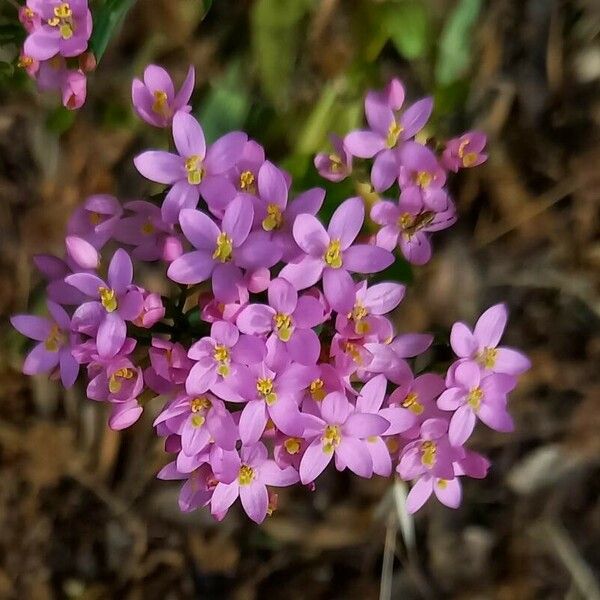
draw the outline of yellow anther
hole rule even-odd
[[[25,68],[29,67],[33,64],[34,60],[32,57],[25,55],[21,55],[19,58],[18,62],[18,66],[21,68]]]
[[[311,397],[317,402],[321,402],[325,397],[327,393],[324,387],[324,383],[322,379],[318,378],[311,382],[309,388]]]
[[[361,304],[357,302],[354,306],[352,311],[348,315],[348,319],[352,320],[355,324],[354,328],[356,333],[360,335],[365,335],[370,331],[370,327],[369,323],[365,320],[369,313],[367,309]]]
[[[402,403],[402,407],[406,408],[416,415],[422,414],[424,410],[424,406],[418,401],[419,397],[416,392],[410,392]]]
[[[399,442],[397,438],[398,437],[388,437],[385,442],[388,449],[391,454],[393,454],[399,450],[400,446]]]
[[[457,153],[459,158],[463,159],[466,153],[466,149],[469,144],[470,144],[470,140],[468,138],[462,140],[459,145]]]
[[[57,352],[63,344],[65,340],[64,336],[56,323],[52,327],[50,332],[44,343],[44,348],[50,352]]]
[[[61,19],[66,19],[72,17],[72,11],[68,3],[65,2],[55,7],[53,12],[55,16]]]
[[[190,405],[191,403],[191,409],[192,413],[197,413],[210,408],[212,405],[211,401],[205,396],[201,396],[192,399]]]
[[[32,19],[34,18],[36,14],[32,9],[28,7],[24,7],[23,12],[24,16],[28,19]]]
[[[301,446],[301,439],[294,437],[290,437],[285,440],[283,444],[288,454],[293,455],[297,454],[300,450]]]
[[[141,229],[141,233],[144,235],[153,235],[156,231],[154,226],[151,222],[147,221],[142,224]]]
[[[386,144],[388,148],[393,148],[397,143],[399,137],[403,130],[403,126],[394,121],[389,126],[387,137],[386,140]]]
[[[229,348],[223,345],[216,344],[214,349],[213,358],[218,362],[228,362],[230,357]]]
[[[185,169],[187,173],[187,179],[189,184],[194,185],[200,184],[204,176],[204,169],[203,169],[200,157],[197,155],[193,155],[185,159]]]
[[[114,312],[118,308],[118,304],[116,292],[112,289],[100,287],[98,291],[99,291],[100,300],[102,305],[108,313]]]
[[[67,23],[65,23],[60,26],[59,31],[62,38],[66,40],[71,38],[73,35],[73,30],[71,25]]]
[[[413,215],[409,213],[405,212],[398,218],[398,224],[399,228],[405,231],[411,228],[414,223],[415,219]]]
[[[273,320],[279,339],[285,342],[289,341],[293,332],[293,324],[291,316],[286,314],[280,313],[274,314]]]
[[[332,453],[339,445],[341,441],[341,434],[339,426],[335,425],[328,425],[322,437],[322,443],[323,451],[327,453]]]
[[[467,402],[474,411],[478,411],[481,405],[483,397],[483,392],[481,388],[477,387],[470,391],[467,397]]]
[[[436,462],[437,446],[435,442],[431,441],[425,441],[420,444],[421,458],[422,464],[428,468],[432,468]]]
[[[259,394],[261,395],[268,405],[274,404],[277,400],[277,396],[273,389],[273,380],[270,378],[257,378],[256,388]]]
[[[256,192],[255,177],[253,173],[249,170],[246,170],[240,173],[239,182],[239,186],[240,190],[248,192],[253,194]]]
[[[423,188],[427,188],[431,184],[433,177],[431,173],[426,171],[419,171],[415,177],[415,182],[419,187]]]
[[[97,212],[90,212],[88,218],[91,225],[96,226],[102,223],[103,221],[103,215]]]
[[[269,204],[267,207],[267,215],[262,222],[262,226],[265,231],[270,231],[275,230],[280,228],[283,222],[282,212],[279,206],[275,204]]]
[[[341,244],[340,240],[335,240],[331,241],[328,246],[324,256],[324,260],[326,264],[332,268],[337,269],[341,267],[343,263],[342,258]]]
[[[233,245],[233,240],[225,233],[223,232],[218,235],[216,242],[216,246],[212,256],[213,259],[218,260],[223,263],[227,262],[232,259]]]
[[[128,368],[121,368],[116,371],[110,376],[109,381],[109,391],[112,393],[117,393],[121,390],[122,386],[124,380],[129,380],[134,377],[134,373],[132,369]]]
[[[441,490],[446,489],[448,484],[448,480],[444,479],[440,479],[437,481],[437,485]]]
[[[343,166],[343,163],[340,156],[335,153],[331,153],[328,157],[330,164],[330,168],[331,172],[336,173],[342,170]]]
[[[470,152],[465,154],[462,159],[463,166],[467,168],[472,166],[477,162],[477,158],[478,158],[477,154],[473,152]]]
[[[241,465],[238,476],[238,481],[240,485],[247,485],[251,484],[255,476],[255,472],[253,468],[252,468],[247,465]]]
[[[476,358],[478,363],[488,369],[494,368],[497,358],[498,352],[496,348],[489,348],[485,347],[482,351],[478,353]]]
[[[344,352],[348,354],[353,360],[353,361],[359,365],[363,365],[363,360],[356,344],[347,341],[343,343],[343,348]]]
[[[156,90],[153,94],[153,98],[152,111],[166,118],[170,117],[171,113],[171,110],[168,103],[168,96],[166,92],[162,90]],[[186,170],[187,168],[187,162],[186,164]]]
[[[198,428],[202,427],[205,423],[206,419],[203,415],[195,414],[191,416],[191,423],[193,427]]]
[[[59,25],[60,21],[61,20],[57,17],[54,17],[47,20],[47,24],[52,27],[55,27]]]

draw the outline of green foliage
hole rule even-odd
[[[133,6],[136,0],[106,0],[101,6],[93,11],[93,30],[89,45],[89,49],[94,55],[99,64],[109,42],[118,32],[126,15]]]
[[[48,131],[57,135],[60,135],[66,132],[74,122],[76,111],[66,109],[63,106],[59,106],[48,114],[46,125]]]
[[[398,2],[391,2],[382,6],[381,16],[383,29],[399,54],[408,60],[415,60],[425,56],[431,43],[433,29],[428,10],[424,3],[420,0],[405,0]]]

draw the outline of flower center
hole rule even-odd
[[[363,365],[363,360],[361,356],[357,345],[351,342],[347,341],[342,344],[344,352],[348,354],[352,359],[356,363],[359,365]]]
[[[309,388],[311,397],[316,401],[320,402],[324,399],[326,395],[326,391],[324,387],[324,383],[322,379],[318,378],[311,382]]]
[[[343,167],[343,164],[340,156],[335,153],[331,153],[333,154],[329,154],[328,159],[330,163],[330,171],[333,173],[337,173],[341,171]]]
[[[293,455],[297,454],[300,450],[301,446],[301,439],[294,437],[290,437],[285,440],[283,444],[288,454]]]
[[[18,66],[21,68],[27,68],[31,66],[33,64],[34,60],[33,58],[27,55],[21,55],[19,58],[18,62]]]
[[[428,468],[432,468],[436,462],[437,446],[435,442],[431,441],[425,441],[420,444],[421,458],[422,464]]]
[[[217,373],[225,378],[229,374],[230,370],[229,366],[230,358],[230,353],[229,348],[223,345],[216,344],[214,349],[213,358],[218,364],[217,369]]]
[[[54,17],[47,20],[47,24],[52,27],[58,28],[61,38],[64,40],[70,39],[73,35],[75,29],[72,17],[72,11],[68,2],[64,2],[55,7],[54,8]]]
[[[168,97],[167,93],[163,90],[156,90],[153,94],[153,99],[152,110],[159,115],[167,118],[171,115],[171,111],[168,102]]]
[[[191,418],[191,423],[194,428],[198,428],[202,427],[205,423],[206,420],[204,416],[199,414],[193,414]]]
[[[431,211],[424,211],[415,216],[409,213],[403,213],[398,220],[398,227],[409,237],[429,225],[435,219],[435,213]]]
[[[190,403],[192,413],[197,413],[209,409],[212,405],[211,401],[205,396],[200,396],[202,397],[197,397],[192,399]]]
[[[437,486],[441,489],[443,490],[447,488],[448,482],[448,480],[444,479],[439,479],[437,482]]]
[[[132,379],[134,375],[133,369],[127,368],[121,368],[116,371],[110,376],[109,381],[109,390],[112,394],[117,393],[122,389],[123,381]]]
[[[426,171],[418,171],[415,177],[415,182],[419,187],[423,188],[427,188],[431,184],[433,177],[431,173]]]
[[[469,405],[475,412],[479,410],[483,397],[483,391],[480,387],[476,387],[470,391],[467,397],[467,402]]]
[[[212,258],[219,261],[223,263],[227,262],[232,259],[233,245],[233,241],[225,232],[221,232],[217,237],[215,250],[212,256]]]
[[[112,289],[104,287],[100,287],[98,291],[99,291],[100,300],[102,305],[108,313],[114,312],[118,308],[118,304],[116,292]]]
[[[285,342],[289,341],[293,332],[293,325],[291,316],[286,314],[278,313],[273,316],[273,320],[277,334],[280,340]]]
[[[189,184],[194,185],[200,184],[202,180],[204,175],[204,171],[200,157],[197,155],[193,155],[186,158],[185,163],[185,169],[187,173],[187,180]]]
[[[354,306],[352,310],[348,315],[348,319],[352,320],[355,324],[355,332],[360,335],[364,335],[368,333],[370,329],[369,323],[365,320],[369,313],[367,309],[362,304],[357,302]]]
[[[251,170],[246,170],[240,173],[239,182],[239,188],[243,191],[254,194],[256,192],[255,177]]]
[[[388,131],[386,142],[387,147],[391,149],[397,144],[398,138],[403,131],[403,127],[394,120],[390,125]]]
[[[257,378],[256,388],[259,394],[261,395],[268,405],[274,404],[277,400],[277,396],[273,389],[273,380],[270,378]]]
[[[283,222],[282,212],[279,206],[271,203],[267,207],[267,215],[262,222],[262,226],[265,231],[270,231],[275,230],[280,228]]]
[[[330,267],[336,269],[340,268],[343,264],[341,250],[341,244],[340,240],[332,240],[329,244],[325,253],[324,258],[325,263]]]
[[[241,465],[238,476],[238,481],[240,485],[247,485],[251,484],[256,474],[254,469],[247,465]]]
[[[89,213],[89,217],[88,218],[91,225],[96,226],[102,223],[103,221],[103,215],[93,211]]]
[[[402,403],[402,407],[406,408],[416,415],[421,415],[424,411],[424,406],[418,400],[418,394],[414,392],[410,392]]]
[[[65,342],[65,338],[57,324],[54,324],[52,327],[50,332],[44,343],[44,348],[50,352],[57,352],[64,343]]]
[[[488,369],[493,369],[496,363],[498,352],[496,348],[491,348],[485,347],[482,351],[478,353],[476,359],[478,363]]]
[[[151,222],[147,221],[148,222],[143,223],[141,227],[141,233],[144,235],[149,236],[155,233],[155,228],[153,224]]]
[[[339,445],[341,441],[341,434],[340,429],[338,425],[328,425],[326,428],[322,438],[323,450],[326,453],[332,453]]]

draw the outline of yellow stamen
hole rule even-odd
[[[347,341],[342,344],[343,349],[345,353],[349,354],[353,361],[359,365],[363,365],[363,360],[356,344]]]
[[[154,112],[166,118],[167,118],[171,115],[171,111],[168,102],[168,96],[166,92],[162,90],[156,90],[153,94],[154,102],[153,100],[152,108],[153,112]]]
[[[192,399],[190,405],[191,403],[191,409],[192,413],[197,413],[209,409],[212,405],[211,401],[205,396],[201,396]]]
[[[151,235],[155,233],[155,228],[154,226],[150,221],[143,223],[141,227],[141,233],[144,235]]]
[[[262,226],[265,231],[270,231],[275,230],[280,228],[283,222],[282,212],[279,206],[272,203],[267,206],[267,215],[262,222]]]
[[[432,174],[426,171],[419,171],[415,177],[415,182],[419,187],[423,188],[427,188],[431,183],[433,179]]]
[[[276,331],[278,336],[281,341],[285,342],[289,341],[293,332],[293,324],[291,316],[286,314],[278,313],[274,315],[273,319]]]
[[[254,194],[256,192],[255,177],[253,173],[249,170],[246,170],[240,173],[239,184],[239,188],[243,191]]]
[[[435,442],[431,441],[425,441],[420,444],[421,455],[422,453],[421,460],[422,464],[428,468],[432,468],[436,462],[437,446]]]
[[[54,17],[47,20],[47,24],[52,27],[55,27],[59,25],[60,21],[61,20],[57,17]]]
[[[448,481],[444,479],[439,479],[437,482],[438,487],[441,489],[446,489],[448,484]]]
[[[391,149],[396,145],[399,137],[403,130],[403,126],[394,121],[390,125],[388,131],[386,142],[387,147]]]
[[[73,35],[73,29],[71,24],[67,23],[63,23],[60,27],[59,30],[61,37],[66,40],[71,38]]]
[[[203,169],[200,157],[197,155],[193,155],[185,159],[185,169],[187,173],[187,179],[189,184],[194,185],[200,184],[204,176],[204,169]]]
[[[103,287],[99,287],[99,293],[101,302],[106,311],[110,313],[115,311],[118,307],[118,303],[116,293],[113,289]]]
[[[300,450],[301,446],[301,441],[299,438],[291,437],[286,439],[283,445],[288,453],[288,454],[293,455],[297,454]]]
[[[277,400],[277,396],[273,389],[273,380],[270,378],[257,378],[256,388],[260,395],[261,395],[268,405],[274,404]]]
[[[328,425],[322,437],[322,445],[324,453],[332,453],[339,445],[341,441],[341,434],[339,426],[335,425]]]
[[[52,327],[50,332],[44,343],[44,348],[50,352],[57,352],[63,344],[65,340],[64,336],[61,331],[58,325],[54,324]]]
[[[365,335],[370,331],[370,327],[369,323],[365,319],[369,314],[367,309],[360,303],[356,303],[354,306],[352,311],[348,315],[348,319],[352,320],[355,324],[354,328],[356,333],[360,335]]]
[[[471,153],[466,153],[462,159],[463,166],[467,168],[472,166],[477,162],[477,158],[478,158],[477,154],[473,152],[469,152]]]
[[[122,386],[124,380],[129,380],[134,377],[134,373],[132,369],[128,368],[121,368],[116,371],[110,376],[109,381],[109,391],[112,393],[117,393],[121,390]]]
[[[417,400],[419,399],[418,394],[414,392],[410,392],[402,403],[402,407],[406,408],[416,415],[421,415],[424,411],[424,406]]]
[[[240,485],[250,485],[255,477],[255,470],[247,465],[241,465],[238,476],[238,481]]]
[[[218,235],[216,243],[216,247],[214,252],[212,256],[213,259],[218,260],[223,263],[227,262],[232,259],[233,245],[233,240],[225,233],[223,232]]]
[[[224,377],[228,376],[230,371],[229,367],[230,357],[230,353],[229,348],[223,345],[216,344],[214,349],[213,356],[214,360],[218,363],[217,372],[220,375]]]
[[[329,244],[325,253],[324,258],[325,263],[332,268],[337,269],[341,267],[343,263],[342,259],[341,248],[341,244],[340,240],[332,240]]]
[[[66,19],[72,16],[72,12],[69,4],[65,2],[59,5],[54,8],[54,15],[61,19]]]
[[[337,173],[341,171],[343,167],[343,163],[340,156],[335,153],[331,153],[333,154],[329,154],[328,159],[330,163],[330,171],[333,173]]]
[[[102,223],[103,219],[103,215],[100,214],[96,212],[90,212],[88,218],[90,223],[94,226],[96,226]]]
[[[322,379],[319,378],[312,381],[309,388],[311,397],[317,402],[321,402],[325,397],[327,393],[324,387],[324,383]]]
[[[399,450],[400,446],[397,437],[389,437],[386,441],[386,445],[390,453],[393,454]]]
[[[25,55],[21,55],[19,58],[18,62],[18,66],[21,68],[27,68],[29,67],[33,64],[34,60],[32,57]]]
[[[479,410],[483,397],[483,392],[481,388],[477,387],[470,391],[467,397],[467,402],[472,409],[476,412]]]
[[[198,428],[202,427],[205,423],[206,418],[202,415],[197,414],[193,414],[191,419],[191,423],[194,428]]]
[[[485,347],[482,351],[478,353],[476,359],[478,363],[488,369],[494,368],[497,358],[498,352],[496,348],[489,348]]]

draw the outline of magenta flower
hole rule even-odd
[[[176,462],[172,462],[164,466],[157,475],[157,478],[163,480],[186,480],[180,491],[178,502],[179,507],[182,512],[191,512],[197,508],[209,505],[213,491],[217,483],[210,465],[206,461],[202,464],[191,473],[181,472],[177,469]],[[208,451],[206,457],[208,460]]]
[[[315,364],[319,356],[321,348],[318,336],[312,329],[324,321],[322,306],[317,299],[312,296],[306,295],[298,298],[298,294],[292,285],[284,279],[276,278],[270,284],[268,290],[268,297],[269,305],[257,304],[250,304],[241,311],[237,319],[237,325],[242,332],[248,334],[273,334],[278,341],[278,351],[287,352],[292,360],[307,365]]]
[[[217,475],[220,480],[213,492],[211,500],[211,511],[214,516],[220,519],[224,517],[228,510],[235,501],[239,497],[245,511],[250,518],[257,523],[261,523],[266,517],[269,505],[269,496],[266,486],[285,487],[298,482],[298,472],[291,467],[280,469],[274,461],[267,458],[268,454],[265,446],[260,442],[251,446],[242,446],[241,451],[241,456],[236,452],[232,452],[227,467],[222,474]]]
[[[400,115],[376,93],[371,92],[367,96],[365,102],[365,113],[370,129],[351,132],[344,138],[344,148],[354,156],[365,158],[376,157],[371,172],[371,180],[376,191],[383,191],[389,188],[398,176],[401,162],[397,150],[407,140],[413,137],[421,130],[428,120],[432,112],[433,102],[431,98],[423,98],[409,107]]]
[[[132,289],[133,267],[130,257],[123,249],[117,249],[109,265],[107,283],[94,274],[88,273],[76,273],[66,277],[65,281],[88,296],[97,300],[85,303],[76,310],[73,319],[73,324],[77,323],[78,330],[91,329],[97,329],[96,340],[98,351],[101,356],[108,357],[114,356],[121,348],[125,340],[127,331],[126,322],[135,320],[141,314],[143,303],[143,295],[136,289]]]
[[[156,293],[152,293],[142,292],[143,296],[143,303],[141,311],[133,322],[136,326],[148,329],[164,318],[166,310],[162,302],[160,294]]]
[[[382,227],[377,234],[376,239],[377,245],[390,251],[398,245],[404,257],[412,264],[423,265],[430,260],[432,252],[429,233],[445,229],[451,226],[456,220],[456,212],[453,202],[448,198],[447,208],[441,212],[426,211],[419,194],[409,193],[401,195],[398,204],[388,201],[380,201],[371,208],[371,219]]]
[[[321,418],[312,416],[303,437],[314,438],[305,452],[300,465],[300,478],[303,484],[307,484],[315,480],[323,471],[335,454],[336,460],[336,469],[341,470],[347,468],[362,477],[371,478],[373,471],[373,462],[365,441],[368,437],[382,435],[390,426],[390,422],[378,414],[353,412],[351,404],[343,393],[334,392],[327,395],[321,404]]]
[[[134,158],[134,163],[139,172],[149,180],[172,186],[166,196],[162,206],[162,214],[165,222],[171,224],[177,222],[181,209],[192,209],[197,206],[200,195],[211,178],[222,174],[232,167],[240,157],[248,136],[242,132],[231,132],[220,138],[207,149],[202,127],[192,115],[180,111],[176,113],[173,119],[173,137],[178,154],[157,150],[152,150],[144,152]]]
[[[187,350],[182,344],[173,342],[159,338],[153,337],[151,342],[152,346],[148,349],[148,353],[152,367],[145,371],[144,375],[147,385],[160,394],[165,394],[170,392],[176,386],[180,386],[184,384],[194,363],[187,357]]]
[[[349,272],[370,273],[381,271],[391,265],[394,260],[392,253],[376,246],[366,245],[352,245],[362,227],[364,219],[364,204],[359,197],[346,200],[337,208],[332,217],[327,232],[316,217],[306,214],[299,215],[294,222],[293,230],[294,238],[306,255],[299,262],[286,265],[279,275],[287,280],[299,290],[312,286],[322,277],[325,297],[333,309],[339,312],[347,312],[351,310],[354,297],[354,283]]]
[[[451,345],[456,355],[463,359],[474,361],[483,369],[498,373],[505,373],[511,375],[519,375],[531,368],[531,362],[524,354],[511,348],[497,346],[505,330],[508,317],[508,312],[505,304],[497,304],[486,310],[479,318],[473,331],[462,322],[458,322],[453,325],[450,338]]]
[[[82,54],[87,48],[92,29],[92,15],[88,8],[87,0],[69,0],[68,2],[60,0],[28,0],[27,7],[39,16],[39,22],[35,19],[33,27],[24,44],[24,53],[40,61],[49,59],[58,54],[65,57],[73,57]]]
[[[477,166],[481,164],[487,160],[487,154],[483,152],[487,142],[487,138],[484,133],[477,131],[473,131],[465,133],[459,137],[451,139],[447,142],[441,159],[444,167],[449,170],[456,172],[462,168],[469,168]]]
[[[20,21],[27,33],[31,33],[35,29],[41,27],[41,16],[30,7],[28,6],[23,6],[19,8],[18,16]]]
[[[87,79],[85,73],[78,69],[68,70],[64,78],[61,83],[61,93],[63,106],[68,109],[73,110],[79,109],[85,103],[87,92]]]
[[[472,362],[465,362],[458,365],[454,373],[455,385],[443,392],[436,403],[441,410],[455,411],[450,421],[449,432],[450,444],[457,446],[462,445],[472,433],[477,418],[496,431],[508,432],[514,429],[513,421],[507,410],[507,394],[515,388],[516,378],[506,374],[492,373],[482,377],[481,369]]]
[[[195,81],[195,72],[193,66],[189,67],[187,75],[178,93],[175,93],[173,81],[165,69],[155,65],[150,65],[144,70],[143,81],[137,78],[133,80],[131,93],[132,97],[133,108],[140,118],[151,125],[161,128],[169,127],[173,120],[174,115],[179,111],[187,113],[191,112],[191,107],[188,103],[193,92]]]
[[[220,228],[204,213],[191,209],[184,209],[180,216],[180,223],[184,234],[197,250],[182,255],[171,263],[167,272],[169,278],[179,283],[190,284],[202,282],[213,276],[213,290],[220,288],[235,294],[234,283],[239,277],[238,267],[252,270],[264,267],[272,267],[279,259],[280,254],[274,244],[266,238],[266,232],[250,232],[253,219],[253,207],[239,196],[227,208]]]
[[[240,437],[244,445],[252,444],[258,441],[263,433],[270,417],[280,431],[288,435],[301,435],[303,431],[302,421],[298,407],[302,392],[317,376],[317,369],[294,363],[289,364],[277,374],[267,363],[260,363],[244,369],[240,369],[231,377],[229,385],[246,403],[241,414],[239,424]]]
[[[12,325],[23,335],[39,342],[28,354],[23,365],[23,373],[30,375],[50,372],[58,367],[62,383],[67,388],[71,387],[77,378],[79,371],[79,365],[71,353],[71,340],[70,319],[64,308],[48,299],[47,304],[51,319],[30,315],[14,315],[10,320]]]
[[[238,369],[240,365],[249,365],[259,363],[264,359],[266,352],[264,342],[256,337],[240,334],[236,326],[223,320],[212,324],[210,337],[205,337],[192,345],[187,356],[196,362],[190,372],[186,382],[186,389],[189,395],[197,395],[202,394],[209,390],[227,400],[235,400],[228,386],[223,385],[224,381]]]
[[[121,204],[114,196],[103,194],[99,194],[88,197],[81,208],[75,210],[68,223],[68,233],[81,237],[92,244],[95,248],[100,249],[112,238],[123,211]]]
[[[315,156],[314,161],[314,166],[322,177],[333,182],[340,182],[349,176],[352,171],[352,155],[346,151],[343,141],[340,137],[332,134],[330,137],[333,152],[329,153],[320,153]]]

